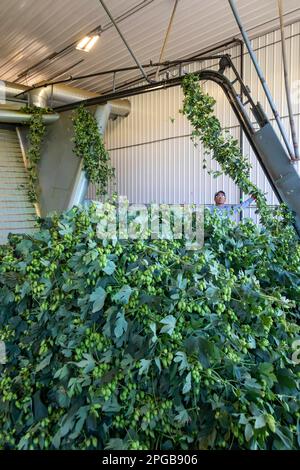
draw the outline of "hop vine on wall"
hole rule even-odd
[[[103,139],[98,129],[96,120],[92,114],[81,105],[74,113],[72,117],[74,128],[74,152],[78,157],[83,158],[84,169],[88,179],[91,183],[96,185],[97,195],[106,195],[109,182],[114,175],[114,170],[111,166],[109,155],[104,145]],[[46,131],[46,127],[43,121],[43,115],[54,111],[49,108],[42,108],[34,106],[27,106],[19,110],[30,115],[28,140],[29,142],[29,149],[27,153],[28,165],[29,184],[28,195],[30,202],[34,203],[38,202],[39,196],[38,164],[41,158],[41,147]]]
[[[96,119],[87,109],[81,106],[73,113],[72,119],[74,127],[74,136],[73,140],[74,144],[74,152],[78,157],[83,158],[83,167],[89,182],[96,185],[97,195],[104,195],[107,193],[109,181],[111,180],[114,175],[114,170],[111,166],[109,154],[105,148],[103,140],[98,128]]]
[[[29,129],[28,140],[30,145],[27,153],[28,165],[29,184],[28,195],[30,202],[34,203],[38,202],[39,196],[38,164],[41,157],[41,147],[46,131],[46,127],[43,121],[43,115],[53,112],[50,108],[43,108],[35,106],[27,106],[20,109],[20,111],[27,114],[32,114],[29,123]]]

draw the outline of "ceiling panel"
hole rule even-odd
[[[66,78],[69,74],[78,75],[135,65],[127,50],[98,0],[11,0],[0,0],[1,13],[0,32],[0,79],[13,81],[29,85],[55,77]],[[184,57],[235,37],[239,37],[239,31],[233,17],[227,0],[179,0],[174,22],[165,53],[165,59],[174,59]],[[140,62],[145,63],[158,60],[164,36],[175,0],[106,0],[106,4],[115,18],[127,13],[128,17],[119,22],[119,26]],[[252,37],[278,27],[277,0],[237,0],[237,6],[245,27]],[[28,73],[27,76],[19,77],[23,72],[53,54],[80,40],[83,36],[101,24],[104,29],[100,40],[90,53],[78,52],[73,46],[53,60],[48,60]],[[111,88],[112,78],[108,76],[80,80],[75,84],[99,92]],[[284,0],[285,23],[290,23],[300,19],[300,7],[299,0]],[[139,72],[134,71],[117,76],[117,84],[138,76]]]

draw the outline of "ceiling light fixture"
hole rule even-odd
[[[96,35],[89,35],[84,37],[81,41],[77,43],[76,48],[78,50],[84,51],[85,52],[89,52],[96,43],[98,40],[100,36],[99,34],[94,34]]]

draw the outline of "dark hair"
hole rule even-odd
[[[215,198],[221,193],[225,196],[223,197],[226,197],[226,195],[224,191],[222,190],[218,191],[215,193],[214,199]]]

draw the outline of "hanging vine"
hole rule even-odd
[[[273,230],[279,231],[284,227],[291,224],[293,217],[285,204],[281,204],[275,211],[268,207],[266,198],[262,191],[258,189],[256,185],[250,181],[250,172],[251,166],[248,160],[241,154],[239,142],[231,136],[228,130],[223,131],[220,123],[218,119],[214,114],[215,99],[204,92],[199,85],[199,78],[193,74],[189,74],[183,79],[182,86],[184,96],[182,113],[187,117],[193,127],[192,138],[196,144],[198,140],[202,143],[206,154],[212,154],[213,158],[219,163],[222,170],[226,175],[230,176],[234,183],[240,187],[242,191],[255,197],[261,220],[265,226]]]
[[[99,132],[96,119],[84,106],[79,106],[73,114],[72,119],[74,127],[74,136],[73,140],[74,144],[74,152],[78,157],[83,158],[83,167],[89,181],[96,186],[97,196],[107,194],[109,181],[114,177],[114,170],[111,166],[109,154],[105,148],[102,135]]]
[[[46,130],[46,127],[43,121],[43,115],[53,112],[53,110],[49,108],[43,108],[35,106],[27,106],[20,109],[20,111],[27,114],[31,114],[31,118],[29,122],[29,135],[28,133],[29,148],[27,153],[28,165],[29,185],[28,194],[30,202],[35,203],[38,201],[39,191],[38,170],[38,166],[41,156],[41,147]]]

